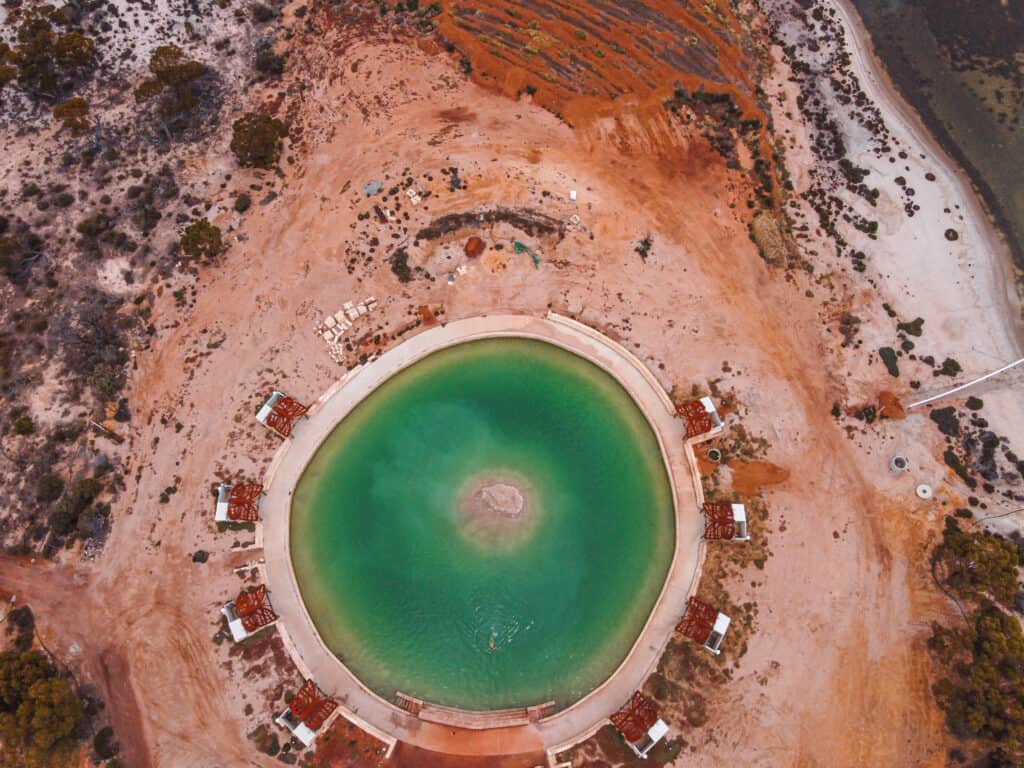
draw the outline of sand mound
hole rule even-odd
[[[457,525],[460,533],[466,538],[481,546],[489,548],[507,548],[520,544],[528,538],[536,525],[531,500],[532,493],[525,479],[506,475],[487,475],[473,478],[460,495],[457,510]]]

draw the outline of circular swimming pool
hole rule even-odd
[[[635,401],[605,370],[559,347],[536,340],[502,338],[464,343],[433,353],[385,381],[344,418],[319,447],[295,488],[290,519],[290,556],[303,601],[323,641],[364,684],[388,700],[398,691],[442,705],[477,710],[526,706],[554,700],[560,709],[581,698],[608,678],[628,654],[657,599],[671,563],[675,542],[672,490],[657,439]]]

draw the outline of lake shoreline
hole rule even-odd
[[[919,146],[933,157],[937,168],[959,192],[967,207],[963,214],[974,220],[990,255],[995,258],[994,272],[998,275],[1001,289],[998,298],[1008,329],[1019,351],[1024,349],[1024,325],[1022,321],[1022,305],[1019,285],[1023,278],[1024,258],[1018,263],[1007,228],[1000,225],[998,216],[988,204],[981,186],[976,182],[977,171],[962,156],[962,152],[953,142],[952,152],[943,142],[923,115],[912,106],[892,77],[876,50],[872,37],[859,13],[850,0],[835,0],[834,4],[850,43],[852,65],[864,91],[869,92],[886,119],[899,122]]]

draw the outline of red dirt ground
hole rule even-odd
[[[386,745],[342,717],[337,717],[327,732],[319,735],[316,745],[316,750],[311,765],[315,768],[376,768],[393,763],[385,760]]]
[[[391,760],[388,764],[388,768],[533,768],[547,765],[546,755],[542,752],[530,754],[501,757],[473,757],[446,755],[417,748],[401,742],[396,747]]]

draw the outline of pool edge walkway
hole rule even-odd
[[[545,317],[505,314],[466,318],[422,331],[367,364],[348,372],[324,392],[276,453],[264,477],[265,497],[261,504],[266,577],[275,608],[288,634],[287,647],[300,670],[314,678],[323,690],[340,702],[345,716],[392,747],[396,739],[426,749],[451,749],[450,729],[431,725],[390,703],[367,688],[323,643],[302,601],[289,555],[291,493],[309,460],[338,423],[385,380],[433,352],[460,343],[488,338],[517,337],[544,340],[591,361],[613,376],[635,400],[655,432],[672,485],[676,527],[676,543],[669,572],[656,604],[627,657],[603,684],[571,706],[523,729],[517,736],[525,753],[541,745],[553,755],[594,734],[646,679],[657,664],[695,587],[704,555],[702,504],[703,497],[692,449],[685,441],[683,422],[675,416],[673,404],[654,374],[630,352],[594,329],[551,312]],[[504,739],[470,739],[476,745],[462,754],[502,754],[482,750],[511,747]]]

